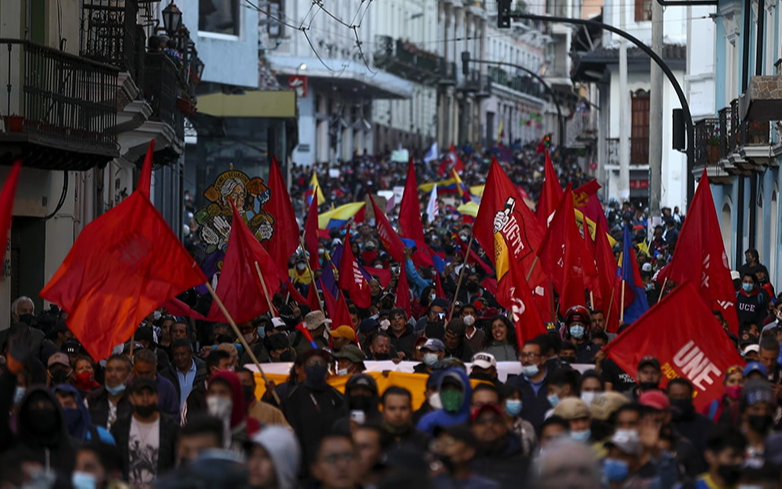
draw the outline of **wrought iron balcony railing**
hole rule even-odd
[[[145,36],[143,28],[137,24],[137,19],[139,10],[137,0],[84,0],[81,28],[81,37],[80,54],[84,57],[115,66],[122,71],[129,72],[138,86],[143,86],[143,73],[145,46]]]
[[[169,54],[161,52],[149,52],[146,56],[144,96],[153,111],[150,119],[168,124],[173,127],[179,140],[184,138],[184,117],[178,106],[178,101],[182,86],[180,68]]]
[[[630,149],[630,165],[649,165],[649,142],[648,137],[629,137]],[[607,143],[608,165],[620,165],[619,145],[620,138],[608,138]]]

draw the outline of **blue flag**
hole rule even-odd
[[[643,283],[641,279],[635,254],[632,247],[632,239],[629,228],[626,224],[624,228],[622,261],[621,266],[617,271],[621,278],[625,287],[624,306],[624,322],[629,324],[635,321],[649,309],[649,308]]]

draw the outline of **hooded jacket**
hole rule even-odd
[[[446,379],[455,380],[461,385],[464,396],[460,407],[454,414],[443,409],[438,409],[424,415],[418,422],[417,429],[426,433],[433,435],[436,428],[445,428],[464,423],[468,420],[472,389],[468,376],[462,369],[455,368],[444,371],[438,380],[437,389],[438,393],[441,391],[443,383]]]
[[[253,435],[252,442],[263,447],[272,459],[274,465],[278,487],[283,488],[292,488],[296,487],[299,468],[301,461],[301,451],[295,436],[291,430],[280,426],[270,426]]]
[[[63,474],[69,474],[73,469],[75,462],[75,450],[67,431],[62,412],[53,393],[42,386],[36,386],[28,389],[19,406],[17,419],[16,448],[26,448],[36,454],[45,467],[51,467]],[[51,429],[42,432],[41,415],[35,412],[32,406],[33,401],[37,403],[42,400],[50,402],[54,408],[54,418]]]
[[[53,392],[65,392],[74,396],[77,406],[72,415],[64,408],[61,407],[66,428],[73,441],[77,443],[82,443],[93,440],[94,435],[98,437],[100,442],[115,445],[114,439],[105,428],[93,425],[90,413],[82,398],[78,389],[72,385],[68,384],[58,384],[53,388]]]
[[[354,374],[347,382],[345,388],[345,396],[348,410],[360,410],[365,411],[367,422],[380,422],[380,417],[379,407],[380,398],[376,381],[370,376],[366,374]],[[372,393],[366,402],[366,406],[351,405],[351,401],[356,401],[348,394],[351,390],[360,387],[368,388]],[[362,396],[354,396],[358,398]]]
[[[222,381],[228,384],[232,394],[232,410],[229,422],[229,426],[232,445],[235,447],[240,447],[242,443],[248,441],[250,437],[260,429],[260,425],[255,419],[247,417],[247,413],[248,405],[245,401],[242,385],[238,377],[234,372],[226,371],[218,371],[210,377],[209,382],[210,386],[214,381]]]
[[[406,324],[404,332],[398,337],[389,329],[387,332],[389,336],[391,346],[395,348],[397,352],[404,352],[406,361],[414,358],[414,347],[417,337],[414,333],[412,325]]]

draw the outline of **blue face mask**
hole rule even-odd
[[[591,430],[587,429],[588,430],[576,431],[571,431],[570,434],[571,439],[580,442],[587,442],[591,434]]]
[[[522,409],[522,401],[517,399],[507,399],[504,410],[507,415],[512,416],[518,416]]]
[[[522,366],[521,369],[523,375],[529,378],[536,376],[539,372],[539,367],[536,365],[529,365],[527,366]]]
[[[124,392],[126,388],[126,384],[120,384],[120,385],[112,387],[107,385],[106,384],[105,389],[110,395],[115,396],[116,396]]]
[[[560,400],[559,396],[556,394],[552,395],[549,395],[547,398],[552,407],[556,407]]]
[[[576,339],[580,339],[584,337],[585,331],[585,327],[581,325],[573,325],[569,330],[571,336]]]
[[[25,394],[26,390],[24,387],[17,386],[15,390],[14,397],[14,404],[16,405],[20,403]]]
[[[95,489],[97,486],[97,482],[95,476],[91,474],[84,472],[74,471],[72,474],[72,485],[74,489]]]
[[[753,291],[754,289],[754,284],[750,283],[743,283],[742,286],[743,290],[748,293]]]
[[[623,460],[609,458],[605,458],[603,465],[603,471],[607,479],[611,482],[619,482],[624,480],[628,477],[629,471],[629,467],[627,462]]]

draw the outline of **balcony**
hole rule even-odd
[[[81,34],[80,56],[117,67],[120,71],[129,73],[137,86],[143,86],[143,71],[145,47],[145,36],[143,28],[136,21],[139,11],[137,0],[84,0],[82,22],[80,28]]]
[[[544,90],[542,86],[530,76],[515,76],[502,69],[490,67],[488,71],[488,77],[491,82],[492,86],[496,85],[500,85],[524,94],[540,99],[544,99]]]
[[[422,49],[413,43],[399,39],[395,39],[389,36],[375,36],[379,46],[374,55],[374,60],[377,67],[408,80],[421,83],[433,83],[438,81],[442,76],[444,66],[442,58],[435,54]]]
[[[0,38],[0,85],[7,90],[0,99],[0,112],[3,116],[3,130],[0,134],[0,164],[9,164],[21,158],[26,166],[44,169],[77,171],[105,165],[118,154],[117,139],[113,129],[116,125],[118,70],[114,67],[23,40]]]
[[[649,142],[648,137],[630,137],[630,166],[643,166],[649,164]],[[620,138],[607,138],[607,143],[608,165],[620,166],[620,161],[619,146]]]
[[[474,93],[476,97],[483,98],[489,96],[490,87],[489,86],[489,82],[486,76],[482,75],[480,70],[471,70],[463,79],[463,83],[460,89],[467,92]]]
[[[739,100],[740,114],[743,120],[750,121],[763,121],[780,120],[779,114],[782,110],[782,76],[778,75],[774,76],[751,76],[748,88],[746,93],[742,94]],[[777,69],[779,69],[781,61],[777,61]]]
[[[771,143],[771,124],[767,121],[741,121],[740,116],[740,103],[739,99],[734,99],[729,106],[718,111],[720,127],[725,127],[724,135],[720,134],[721,142],[721,154],[732,166],[725,169],[733,174],[747,174],[751,171],[760,170],[762,166],[771,164],[774,160],[776,155]]]
[[[181,96],[186,85],[182,75],[182,71],[178,60],[174,60],[170,55],[162,52],[149,52],[146,56],[146,60],[144,78],[145,82],[143,92],[144,97],[153,110],[148,120],[170,126],[169,130],[174,132],[167,139],[182,144],[184,140],[184,115],[182,109],[188,110],[184,105],[187,99]],[[177,156],[181,151],[171,157]]]
[[[705,167],[711,183],[722,184],[731,184],[731,175],[726,168],[727,158],[725,146],[721,137],[720,124],[720,119],[716,118],[712,118],[699,121],[695,124],[695,163],[692,171],[695,176],[699,176]]]

